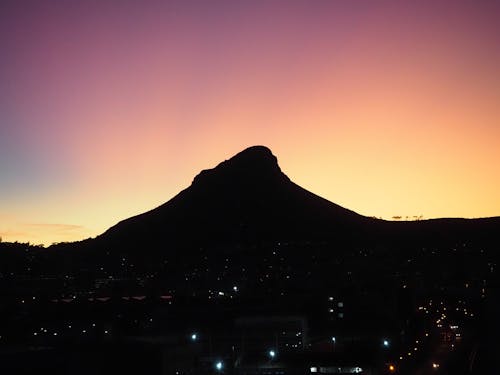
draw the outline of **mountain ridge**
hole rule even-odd
[[[215,168],[203,170],[193,180],[192,184],[167,202],[149,211],[124,220],[109,229],[97,238],[114,237],[125,237],[131,241],[131,233],[135,231],[137,236],[146,235],[165,235],[173,237],[179,234],[186,236],[190,226],[194,234],[198,231],[204,233],[201,237],[217,241],[224,237],[237,239],[238,235],[258,237],[264,235],[266,240],[271,239],[273,230],[283,237],[287,231],[287,227],[297,233],[303,232],[306,237],[310,231],[326,235],[328,223],[345,227],[358,221],[372,220],[335,204],[304,189],[294,183],[281,171],[276,158],[268,148],[263,146],[253,146],[218,164]],[[217,233],[222,237],[217,239]]]
[[[500,217],[477,219],[448,218],[416,221],[388,221],[364,216],[329,201],[295,184],[280,168],[276,157],[266,146],[251,146],[212,168],[204,170],[194,177],[191,185],[163,204],[151,210],[121,221],[96,238],[97,242],[113,247],[170,248],[185,248],[214,245],[287,241],[324,241],[335,243],[337,247],[351,247],[404,244],[408,243],[419,244],[436,241],[466,241],[470,238],[486,238],[490,241],[495,239],[495,233],[500,227]]]

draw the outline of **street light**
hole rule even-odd
[[[196,341],[198,338],[198,337],[197,333],[192,333],[191,336],[190,335],[192,341]]]
[[[268,354],[271,359],[274,359],[276,355],[276,354],[275,350],[271,349],[272,350],[269,350]]]
[[[385,339],[383,341],[383,346],[387,348],[388,346],[389,348],[389,340]]]
[[[215,368],[217,371],[221,371],[223,368],[223,362],[221,361],[219,361],[215,363]]]

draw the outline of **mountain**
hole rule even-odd
[[[294,183],[281,171],[276,158],[269,149],[263,146],[253,146],[241,152],[212,169],[205,170],[195,177],[191,185],[168,202],[148,212],[122,221],[101,235],[97,240],[113,244],[140,244],[200,245],[221,244],[233,242],[264,242],[273,241],[324,240],[336,238],[346,239],[357,236],[356,232],[375,220],[360,215],[326,200],[302,188]]]
[[[288,242],[306,241],[334,243],[336,247],[379,246],[424,246],[428,244],[452,245],[473,240],[488,243],[497,240],[500,227],[500,218],[468,219],[441,219],[404,222],[392,222],[366,217],[333,203],[306,190],[294,183],[281,171],[276,158],[268,148],[263,146],[254,146],[246,149],[212,169],[204,170],[195,177],[191,185],[166,203],[148,212],[123,220],[95,239],[94,245],[109,248],[132,249],[140,247],[145,252],[159,251],[202,246],[224,246],[234,244],[259,244],[283,241]]]
[[[479,219],[440,219],[405,222],[391,222],[362,216],[318,196],[293,183],[280,169],[276,158],[268,148],[254,145],[212,169],[204,170],[195,177],[191,185],[169,201],[151,211],[123,220],[96,238],[73,243],[58,244],[46,249],[35,249],[21,262],[2,253],[5,267],[0,267],[0,274],[11,274],[10,264],[18,263],[17,268],[30,270],[32,274],[74,277],[75,290],[92,289],[96,279],[113,278],[148,285],[159,290],[170,288],[186,294],[229,286],[228,280],[246,286],[249,291],[270,291],[283,290],[285,282],[287,290],[312,290],[349,284],[354,280],[370,283],[390,275],[396,280],[426,277],[430,285],[438,285],[436,277],[443,283],[457,283],[465,276],[480,280],[497,261],[500,227],[500,217]],[[137,288],[136,284],[122,287],[129,291]]]
[[[23,244],[0,244],[0,278],[2,345],[6,350],[4,357],[10,360],[13,349],[4,343],[13,342],[15,351],[26,346],[12,362],[17,366],[35,348],[48,348],[55,358],[79,358],[70,351],[83,351],[81,363],[90,361],[88,347],[97,348],[96,363],[111,357],[103,372],[116,372],[116,364],[128,355],[143,364],[160,357],[170,363],[180,355],[179,368],[185,368],[186,363],[205,363],[193,356],[206,352],[228,359],[228,368],[243,337],[249,336],[250,351],[263,358],[263,349],[281,340],[284,353],[291,349],[294,357],[302,352],[297,348],[308,336],[316,347],[330,357],[332,333],[339,337],[339,349],[349,341],[361,343],[363,354],[371,347],[383,365],[393,355],[419,339],[430,329],[432,339],[422,352],[434,354],[452,321],[463,331],[456,356],[471,358],[462,348],[472,348],[474,356],[492,358],[498,351],[498,277],[497,273],[500,218],[473,219],[444,219],[407,222],[391,222],[365,217],[319,197],[295,184],[282,172],[272,151],[262,146],[254,146],[196,176],[190,186],[166,203],[146,213],[124,220],[94,239],[39,248]],[[435,326],[435,317],[447,307],[449,316],[441,332]],[[382,336],[392,339],[391,348],[384,356],[376,343]],[[310,335],[299,335],[291,317],[303,327],[310,324]],[[200,343],[186,342],[187,332],[200,332]],[[238,322],[263,322],[248,325],[241,334]],[[427,317],[417,306],[428,306],[432,314]],[[295,349],[285,347],[283,342],[295,342]],[[60,374],[60,363],[49,358],[55,365]],[[473,313],[480,323],[474,324]],[[72,349],[66,354],[62,347]]]

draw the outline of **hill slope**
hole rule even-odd
[[[293,183],[280,169],[275,156],[264,146],[254,146],[243,151],[212,169],[202,171],[194,180],[192,185],[161,206],[143,214],[124,220],[101,235],[98,239],[115,243],[147,243],[166,242],[172,244],[205,244],[224,243],[236,241],[264,241],[314,239],[319,240],[352,235],[364,225],[375,220],[364,217],[315,195]]]

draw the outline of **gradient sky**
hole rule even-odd
[[[370,0],[286,1],[50,1],[1,0],[0,5],[0,235],[4,241],[27,241],[46,244],[95,236],[122,219],[158,206],[189,185],[198,171],[211,167],[247,147],[259,143],[271,148],[284,172],[296,183],[328,199],[360,213],[390,219],[393,215],[435,217],[479,217],[500,215],[500,2],[491,0],[377,1]]]

